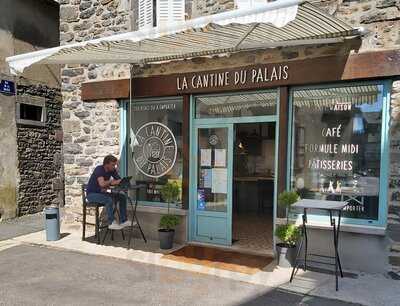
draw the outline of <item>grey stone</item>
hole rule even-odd
[[[378,0],[376,3],[376,7],[379,8],[385,8],[393,6],[396,6],[396,0]]]
[[[78,158],[76,161],[76,162],[79,166],[88,167],[92,166],[93,164],[93,160],[89,158]]]
[[[360,21],[361,24],[367,24],[386,20],[386,12],[384,11],[377,10],[373,10],[368,13],[361,16]]]
[[[60,8],[60,19],[66,21],[70,22],[79,20],[79,11],[77,7],[73,6],[68,6],[62,5]]]
[[[84,1],[83,3],[82,1],[79,7],[80,10],[83,11],[91,7],[92,6],[92,2],[90,1]]]
[[[83,68],[77,68],[75,69],[63,69],[62,72],[62,76],[74,77],[77,76],[82,75],[84,72]]]
[[[85,21],[84,22],[74,25],[73,29],[77,32],[90,29],[92,26],[93,25],[89,22]]]
[[[74,38],[74,34],[70,33],[60,33],[60,40],[63,42],[71,42]]]
[[[78,154],[82,153],[82,147],[78,144],[64,144],[64,153],[67,154]]]
[[[64,154],[64,163],[67,164],[74,164],[75,162],[75,156],[73,155],[68,154]]]
[[[88,111],[77,111],[73,113],[76,114],[74,115],[80,118],[85,118],[90,116],[90,112]]]
[[[75,139],[74,143],[84,143],[89,141],[90,140],[90,136],[88,135],[84,135],[80,137],[76,139]]]
[[[82,12],[79,16],[81,19],[87,19],[94,15],[96,10],[94,7],[89,9],[88,9]]]
[[[60,32],[67,32],[69,29],[69,25],[66,23],[61,23],[59,28],[60,30]]]
[[[88,74],[88,78],[91,79],[96,79],[98,75],[97,76],[97,72],[92,70],[93,71],[89,71]]]

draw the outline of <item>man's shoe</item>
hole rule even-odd
[[[111,230],[118,230],[122,229],[121,225],[119,224],[115,221],[113,221],[111,225],[110,225],[107,227]]]
[[[121,228],[122,228],[126,227],[131,226],[132,222],[129,220],[126,221],[120,224]]]

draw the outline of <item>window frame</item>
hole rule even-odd
[[[127,99],[120,100],[119,104],[120,116],[120,164],[119,174],[123,177],[127,176],[129,172],[129,160],[128,162],[129,154],[129,137],[128,133],[130,124],[130,104],[139,103],[148,103],[147,100],[155,103],[173,100],[182,102],[182,115],[184,116],[183,104],[184,102],[182,96],[167,96],[165,97],[157,97],[135,98],[130,101]],[[138,200],[138,206],[160,208],[167,208],[169,203],[162,202],[144,201]],[[178,204],[174,203],[169,204],[170,208],[179,209],[183,209],[184,204],[183,201],[183,186],[181,190],[182,196],[182,203]],[[184,167],[184,163],[182,163],[182,167]],[[183,134],[183,127],[182,132]],[[183,174],[183,168],[182,171]]]
[[[379,196],[378,219],[374,220],[342,217],[342,225],[348,225],[374,227],[386,227],[387,223],[389,180],[390,136],[389,132],[390,128],[390,97],[392,80],[375,80],[373,81],[364,81],[329,83],[315,85],[301,86],[296,86],[290,87],[289,95],[288,138],[287,163],[287,174],[286,189],[292,189],[291,184],[293,170],[292,168],[294,160],[293,144],[294,140],[293,136],[294,127],[293,96],[293,91],[300,90],[340,87],[363,85],[383,85],[382,104],[381,147],[380,176]],[[329,225],[329,218],[323,215],[315,215],[311,210],[308,216],[309,222],[323,225]],[[292,213],[290,217],[293,220],[300,221],[301,214]]]
[[[44,127],[46,123],[47,117],[47,113],[45,99],[44,97],[33,96],[31,95],[24,94],[22,95],[17,95],[16,100],[16,123],[19,125],[35,126]],[[26,119],[21,118],[21,104],[37,106],[37,107],[41,107],[42,112],[41,113],[41,119],[40,121],[36,120],[32,120]]]

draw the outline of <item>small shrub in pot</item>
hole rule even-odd
[[[180,222],[179,216],[173,215],[170,214],[170,204],[178,199],[180,192],[180,187],[177,182],[173,181],[174,182],[169,182],[165,184],[161,190],[161,195],[163,199],[167,202],[168,206],[168,214],[161,217],[159,225],[159,231],[158,229],[159,234],[160,246],[161,249],[171,249],[173,245],[174,235],[176,226],[178,226]]]
[[[279,240],[280,242],[276,244],[276,248],[278,257],[278,262],[279,266],[286,267],[291,267],[294,263],[296,248],[297,241],[299,240],[301,233],[300,229],[294,224],[289,224],[289,215],[291,206],[299,200],[299,196],[296,192],[292,191],[285,191],[280,194],[278,198],[278,204],[282,207],[286,208],[286,224],[282,224],[277,226],[275,231],[275,235]]]

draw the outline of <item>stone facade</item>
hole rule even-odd
[[[102,162],[103,157],[108,154],[119,155],[119,111],[117,101],[99,101],[95,103],[83,103],[80,96],[80,84],[85,81],[124,78],[129,77],[129,65],[101,65],[91,64],[89,65],[67,65],[61,70],[63,105],[62,115],[64,138],[64,162],[66,193],[65,198],[67,208],[66,222],[78,220],[81,213],[81,184],[86,183],[89,175],[94,167]],[[100,0],[96,1],[88,0],[60,0],[60,45],[93,39],[133,30],[134,1],[128,0]]]
[[[62,158],[62,138],[56,134],[61,132],[61,107],[62,109],[60,90],[48,87],[44,85],[19,85],[17,94],[41,97],[45,98],[46,118],[45,126],[41,127],[34,127],[22,125],[17,125],[17,145],[19,181],[17,193],[17,207],[18,215],[22,215],[34,213],[42,211],[45,206],[50,205],[58,205],[63,202],[62,195],[64,189],[56,186],[62,186],[63,169]]]
[[[89,173],[105,154],[110,153],[118,154],[119,149],[118,138],[118,107],[116,101],[99,101],[95,103],[85,103],[81,102],[79,85],[82,81],[121,78],[130,76],[126,65],[89,65],[80,67],[76,66],[66,66],[62,73],[64,106],[63,116],[66,186],[66,202],[71,208],[71,220],[78,219],[80,211],[80,184],[86,181]],[[323,10],[355,26],[361,26],[368,30],[367,34],[363,37],[361,46],[343,45],[330,45],[306,47],[279,48],[249,53],[245,52],[234,54],[229,57],[200,58],[159,65],[151,65],[144,67],[135,67],[135,75],[144,76],[224,68],[239,66],[338,54],[348,54],[352,48],[359,52],[387,49],[400,48],[400,2],[396,0],[360,1],[338,0],[311,1]],[[85,40],[136,29],[137,1],[128,6],[126,1],[110,0],[61,0],[61,16],[62,22],[60,27],[62,44]],[[391,106],[391,154],[390,199],[392,215],[390,221],[400,223],[400,217],[393,208],[400,206],[399,184],[400,178],[399,128],[400,104],[400,85],[395,81],[393,88]],[[234,0],[192,0],[187,2],[186,9],[188,18],[217,13],[234,8]]]

